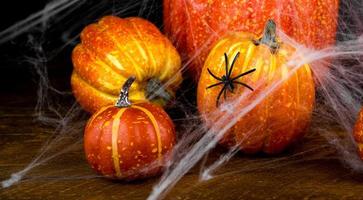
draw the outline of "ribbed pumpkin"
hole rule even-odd
[[[71,83],[74,95],[83,108],[92,113],[104,106],[113,104],[117,99],[119,91],[119,87],[129,76],[136,75],[136,80],[131,89],[130,99],[137,101],[149,99],[154,102],[164,105],[173,97],[175,92],[182,80],[180,69],[181,64],[180,57],[176,50],[167,38],[161,34],[159,30],[151,23],[141,18],[133,17],[124,19],[113,16],[105,16],[97,23],[92,24],[85,27],[81,34],[81,43],[76,46],[73,51],[72,58],[74,69],[71,79]]]
[[[156,105],[147,102],[131,104],[128,99],[129,91],[130,86],[135,79],[132,77],[126,81],[116,105],[107,106],[102,108],[91,117],[86,126],[84,136],[84,145],[86,157],[92,168],[101,174],[107,177],[117,179],[125,179],[129,180],[153,176],[157,174],[161,171],[166,158],[165,155],[168,154],[175,144],[175,132],[173,122],[162,108]]]
[[[363,160],[363,107],[359,114],[354,130],[354,137],[357,143],[358,147],[359,154],[362,160]]]
[[[252,34],[243,32],[231,34],[221,39],[210,52],[202,71],[198,86],[197,102],[200,113],[207,126],[211,126],[219,123],[226,124],[233,119],[245,108],[249,106],[264,94],[266,95],[263,100],[237,122],[224,136],[221,143],[229,147],[239,144],[241,150],[248,153],[255,153],[261,151],[268,153],[279,153],[294,141],[302,136],[309,123],[314,105],[315,91],[312,75],[308,64],[303,64],[295,73],[287,63],[291,56],[298,52],[293,47],[281,42],[275,35],[275,23],[271,20],[267,23],[264,35],[260,37]],[[233,102],[242,96],[246,97],[233,108],[228,108],[228,102]],[[273,85],[282,82],[271,94],[267,93]],[[221,123],[219,119],[226,119]]]
[[[214,43],[226,34],[232,31],[250,32],[258,35],[262,34],[264,23],[269,19],[275,20],[277,24],[285,33],[299,42],[308,46],[319,49],[334,44],[335,40],[336,31],[339,6],[339,0],[246,0],[242,1],[238,0],[164,0],[163,8],[165,31],[178,49],[184,59],[192,59],[190,66],[190,75],[197,80],[202,69],[205,60]]]

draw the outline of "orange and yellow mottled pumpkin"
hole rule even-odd
[[[130,86],[134,80],[131,77],[125,84],[121,93],[120,98],[116,105],[105,106],[95,113],[89,120],[85,129],[84,136],[84,145],[86,157],[92,168],[99,173],[109,178],[130,180],[149,177],[156,175],[161,171],[169,154],[175,143],[175,131],[173,122],[161,107],[147,102],[141,102],[133,104],[129,103],[128,96],[128,91]]]
[[[242,32],[230,34],[217,42],[206,59],[199,81],[197,99],[198,109],[207,126],[212,126],[222,122],[223,126],[232,120],[245,108],[255,103],[259,98],[264,97],[255,107],[237,121],[235,125],[228,130],[221,141],[223,145],[230,146],[239,145],[241,150],[248,153],[253,153],[261,151],[268,153],[276,153],[280,152],[297,139],[302,136],[310,121],[314,105],[315,91],[312,73],[308,64],[304,64],[297,69],[287,64],[292,55],[297,53],[295,48],[281,41],[275,37],[274,21],[269,21],[266,26],[265,33],[262,37],[253,34]],[[227,104],[237,101],[235,107],[229,109]],[[231,69],[225,65],[234,65],[229,77],[227,72]],[[244,95],[244,100],[237,100]],[[273,85],[278,85],[272,91]],[[226,90],[222,91],[223,86]]]
[[[192,59],[189,69],[191,76],[198,80],[201,71],[208,54],[215,42],[230,32],[236,31],[243,32],[250,32],[258,35],[262,34],[265,22],[269,19],[273,19],[282,30],[288,35],[300,43],[312,48],[320,49],[334,44],[335,40],[338,18],[339,4],[339,0],[234,0],[163,0],[163,8],[165,31],[186,60]]]
[[[84,109],[92,113],[104,106],[113,104],[117,99],[119,91],[119,86],[130,76],[136,76],[136,80],[131,89],[130,99],[136,101],[142,101],[152,97],[151,101],[164,105],[173,97],[175,92],[182,80],[180,69],[181,63],[179,54],[166,37],[162,35],[158,29],[151,23],[141,18],[133,17],[124,19],[113,16],[105,16],[97,23],[92,24],[85,27],[81,34],[81,43],[76,46],[73,51],[72,58],[74,69],[71,79],[71,83],[74,96]]]
[[[357,143],[358,147],[358,151],[361,158],[363,161],[363,109],[362,109],[359,114],[354,130],[354,137]]]

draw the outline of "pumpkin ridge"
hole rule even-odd
[[[144,42],[137,41],[135,37],[131,37],[133,38],[133,42],[135,43],[139,50],[139,51],[144,53],[146,57],[144,57],[147,62],[148,60],[149,65],[148,68],[149,70],[148,74],[156,74],[156,72],[158,68],[157,63],[154,61],[156,60],[155,57],[150,50],[148,46],[146,46]],[[143,38],[143,37],[138,27],[134,22],[129,20],[128,22],[129,22],[134,29],[136,34],[139,38]]]
[[[84,41],[87,41],[87,39],[82,39],[81,37],[81,41],[80,45],[89,53],[95,57],[100,61],[112,69],[113,71],[122,76],[128,76],[128,74],[122,75],[123,70],[117,67],[112,61],[110,62],[102,58],[107,56],[108,55],[103,55],[102,52],[97,51],[97,48],[93,48],[92,45],[91,45]],[[95,24],[88,25],[96,29],[97,29],[102,33],[103,33],[109,37],[108,31],[106,30],[104,26],[99,25],[99,23],[95,23]],[[82,32],[83,34],[83,31]]]
[[[250,43],[247,48],[246,55],[245,53],[245,58],[243,63],[242,66],[245,67],[249,66],[252,56],[254,56],[256,48],[256,44],[255,46],[253,43]]]
[[[169,66],[172,64],[169,64],[171,60],[170,57],[171,59],[171,52],[167,51],[167,46],[166,44],[168,40],[167,38],[164,38],[163,45],[164,51],[162,52],[167,52],[167,53],[163,55],[167,56],[163,59],[163,64],[161,65],[165,66]],[[160,81],[166,78],[166,75],[168,75],[170,70],[173,68],[171,67],[165,67],[165,69],[160,71],[159,69],[160,77]],[[170,79],[168,80],[174,79],[174,74]],[[173,80],[171,84],[168,85],[172,86],[173,81],[174,82]],[[175,76],[177,74],[176,72]]]
[[[192,25],[190,22],[192,21],[190,14],[190,12],[188,8],[189,5],[185,5],[189,3],[185,2],[185,0],[184,0],[185,7],[184,8],[186,12],[185,13],[186,18],[185,23],[187,23],[187,26],[190,31],[188,31],[191,37],[192,45],[193,49],[195,49],[196,44],[195,35],[193,31],[190,30],[193,30]],[[195,57],[195,55],[192,56]],[[179,28],[178,31],[180,30]]]
[[[106,123],[109,122],[109,117],[108,120],[104,120],[101,126],[102,127],[100,132],[99,133],[97,141],[97,144],[98,144],[102,143],[101,142],[101,138],[105,135],[104,127],[108,124]],[[101,159],[101,155],[102,155],[100,151],[101,150],[98,145],[97,146],[97,152],[96,150],[97,158],[100,159]],[[101,166],[103,165],[98,165],[96,166],[101,168],[98,170],[103,171],[101,170],[102,168]],[[112,107],[111,106],[107,106],[108,109]],[[100,114],[102,114],[101,112]]]
[[[270,132],[271,132],[268,126],[271,112],[269,112],[269,107],[271,100],[271,94],[265,98],[266,103],[262,108],[258,108],[258,109],[262,109],[265,111],[263,112],[266,122],[262,125],[265,127],[259,128],[265,131],[256,134],[264,134],[263,138],[261,138],[261,143],[259,148],[262,149],[260,148],[264,149],[266,146],[266,145],[270,138],[270,134],[267,133]],[[259,70],[256,68],[257,73],[254,74],[256,77],[255,81],[257,82],[260,76],[264,74],[264,69],[266,66],[266,65],[263,60],[263,58],[259,58],[263,61],[261,61],[261,65]],[[255,58],[257,52],[261,51],[261,48],[269,48],[266,46],[256,46],[251,39],[250,44],[254,47],[255,47],[252,55],[251,56]],[[270,71],[271,65],[271,61],[268,66],[268,67]],[[273,56],[272,53],[271,56]]]
[[[115,68],[113,63],[111,63],[111,65],[108,63],[104,61],[103,60],[98,54],[98,52],[97,52],[91,48],[87,48],[87,46],[86,46],[82,43],[79,45],[85,50],[87,54],[91,54],[90,55],[95,57],[96,59],[94,60],[96,60],[103,63],[103,66],[107,66],[107,68],[108,68],[118,76],[123,77],[122,72],[119,68],[116,67]]]
[[[97,90],[97,92],[101,93],[103,95],[114,98],[117,98],[117,96],[106,92],[97,88],[91,84],[89,83],[85,80],[77,73],[75,73],[79,80],[81,81],[88,86],[93,90]]]
[[[152,123],[154,128],[157,139],[158,145],[158,156],[159,160],[161,158],[162,148],[161,136],[160,132],[160,128],[158,123],[153,114],[148,110],[140,106],[134,105],[133,104],[133,108],[135,108],[145,113]]]
[[[123,51],[123,50],[120,46],[119,42],[118,41],[113,35],[109,33],[108,29],[106,28],[105,34],[113,41],[120,53],[121,51],[124,55],[130,62],[133,66],[134,72],[136,74],[132,74],[136,76],[138,80],[142,80],[143,73],[141,76],[141,72],[137,70],[139,65],[135,61],[132,57],[127,51]],[[143,72],[145,73],[144,69]],[[127,30],[126,28],[125,30]],[[134,38],[133,40],[135,40]]]
[[[94,114],[96,115],[92,115],[92,116],[89,120],[86,126],[87,128],[88,124],[92,124],[94,120],[95,120],[98,115],[100,115],[110,107],[107,106],[105,107],[103,107]]]
[[[266,117],[263,130],[265,130],[265,136],[263,140],[262,147],[263,151],[267,152],[266,151],[268,147],[268,145],[270,141],[272,131],[271,130],[269,126],[269,125],[271,121],[271,116],[270,116],[272,112],[269,111],[269,108],[271,104],[271,100],[273,93],[277,90],[275,90],[267,96],[266,97],[264,101],[266,101],[263,108],[261,108],[265,110],[264,114],[265,112]],[[270,55],[268,66],[268,69],[266,70],[268,74],[273,74],[276,72],[271,69],[276,69],[276,66],[273,66],[274,64],[276,65],[276,62],[272,62],[272,59],[274,55],[271,52]],[[267,77],[265,81],[269,81],[271,80],[267,80],[271,77]],[[266,68],[266,64],[262,64],[263,69],[265,66]],[[270,48],[267,46],[262,46],[265,48]],[[257,47],[260,48],[261,48],[261,46]],[[264,73],[262,72],[261,72],[262,74]]]
[[[111,70],[113,75],[116,76],[123,81],[127,80],[126,79],[123,75],[121,75],[119,71],[115,71],[117,70],[113,68],[115,67],[111,67],[110,64],[107,63],[102,60],[97,54],[97,53],[90,49],[83,47],[83,44],[82,47],[85,51],[86,53],[91,55],[95,57],[97,62],[93,62],[92,64],[97,65],[97,66],[105,68],[105,67]],[[118,89],[117,91],[112,91],[112,90],[107,88],[105,89],[100,89],[105,86],[102,86],[102,87],[98,89],[101,90],[104,92],[114,94],[116,95],[118,93]],[[80,78],[82,78],[85,82],[85,80],[78,71],[77,69],[76,71]],[[86,81],[88,84],[94,86],[92,87],[96,87],[96,86],[92,84],[87,81]],[[99,62],[101,63],[96,63]]]
[[[113,118],[112,123],[112,153],[113,163],[116,174],[117,177],[121,177],[122,173],[121,175],[119,156],[118,145],[117,141],[118,141],[119,130],[120,122],[122,116],[126,110],[126,108],[121,108]]]

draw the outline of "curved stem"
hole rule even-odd
[[[278,50],[280,46],[280,44],[277,40],[276,31],[276,24],[272,19],[268,20],[265,26],[262,38],[261,38],[256,41],[254,41],[255,45],[259,45],[262,44],[267,45],[270,49],[272,53],[276,53]]]
[[[115,105],[116,107],[121,108],[127,107],[131,106],[131,101],[130,103],[128,96],[129,98],[129,90],[132,84],[135,81],[136,77],[134,76],[132,76],[128,78],[122,87],[119,97]]]

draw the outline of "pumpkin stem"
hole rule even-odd
[[[115,105],[116,107],[121,108],[127,107],[131,106],[131,102],[129,100],[129,90],[132,84],[135,81],[136,77],[134,76],[132,76],[128,78],[122,87],[119,97]]]
[[[146,88],[146,96],[148,100],[152,101],[156,101],[161,104],[164,105],[172,99],[172,96],[167,90],[162,83],[158,78],[152,78],[148,80],[145,90]]]
[[[264,44],[268,46],[273,54],[275,54],[278,50],[280,46],[280,42],[277,41],[276,30],[276,24],[272,19],[268,20],[265,26],[263,35],[260,39],[256,40],[253,40],[254,44],[257,45]]]

